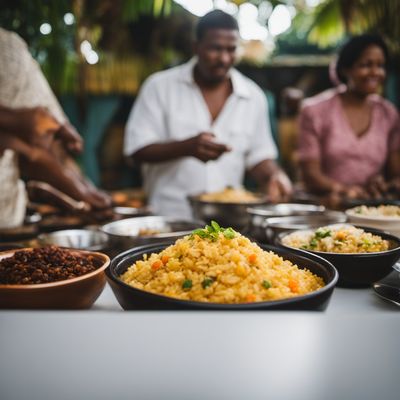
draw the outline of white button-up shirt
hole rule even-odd
[[[217,118],[213,121],[206,103],[199,88],[193,79],[193,68],[197,59],[193,59],[187,63],[152,75],[143,85],[129,117],[125,132],[124,155],[130,156],[140,149],[151,144],[188,139],[202,132],[214,132],[216,141],[230,146],[232,151],[225,153],[217,160],[204,163],[193,157],[186,157],[164,162],[143,164],[142,169],[145,189],[149,197],[150,204],[158,214],[180,217],[191,217],[190,205],[187,200],[187,195],[221,190],[227,186],[237,187],[242,184],[246,168],[250,169],[263,160],[276,158],[277,152],[270,130],[266,97],[260,88],[252,81],[233,68],[230,73],[233,90]]]

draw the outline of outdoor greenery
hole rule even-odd
[[[0,16],[0,26],[17,32],[26,40],[33,55],[42,66],[51,84],[56,91],[81,90],[85,80],[93,82],[100,76],[106,87],[120,86],[114,77],[108,77],[112,71],[118,77],[123,69],[136,69],[137,79],[125,87],[135,88],[142,75],[160,66],[169,64],[175,61],[179,52],[185,57],[190,51],[190,29],[196,19],[171,0],[3,0]],[[397,20],[400,13],[400,0],[324,0],[315,8],[307,7],[305,0],[268,0],[273,7],[279,4],[294,5],[297,11],[290,30],[279,37],[277,49],[293,53],[304,51],[308,53],[324,52],[325,47],[329,51],[349,35],[370,31],[376,32],[382,35],[388,44],[398,63],[400,58],[400,25]],[[88,40],[100,56],[99,64],[94,69],[88,65],[80,49],[83,40]],[[264,0],[229,0],[237,5],[243,4],[247,1],[259,6]],[[39,31],[43,23],[48,23],[51,27],[51,34],[43,34]],[[73,22],[67,25],[63,17],[68,13],[73,14]],[[85,79],[97,69],[96,75]]]

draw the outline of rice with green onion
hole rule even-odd
[[[390,205],[382,205],[375,207],[370,206],[362,205],[349,210],[350,211],[355,214],[363,216],[375,217],[400,218],[400,206]]]
[[[318,290],[324,286],[323,280],[306,269],[302,269],[272,252],[263,251],[259,246],[230,228],[222,229],[214,221],[211,226],[197,230],[192,234],[179,239],[172,245],[157,254],[145,255],[142,260],[136,261],[120,278],[126,283],[139,289],[179,299],[218,303],[244,303],[283,299],[303,295]]]
[[[376,235],[350,225],[345,224],[343,225],[334,225],[322,227],[314,231],[306,231],[294,232],[282,238],[282,243],[287,246],[308,250],[324,252],[341,253],[365,253],[378,252],[388,250],[389,246],[389,242]]]

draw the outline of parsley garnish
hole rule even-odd
[[[206,225],[204,229],[197,229],[192,232],[192,236],[196,235],[204,239],[209,239],[215,242],[218,238],[220,233],[221,233],[225,236],[224,237],[228,239],[232,239],[236,236],[236,232],[231,228],[223,228],[215,221],[211,221],[211,225]]]
[[[331,231],[327,229],[328,230],[321,229],[317,229],[315,233],[315,238],[320,239],[325,238],[331,236]]]
[[[262,284],[265,289],[267,289],[271,288],[272,284],[267,280],[264,280]]]
[[[202,281],[202,286],[205,290],[208,287],[214,282],[214,278],[208,277],[206,278]]]
[[[186,280],[184,280],[182,284],[182,289],[186,290],[190,290],[192,287],[192,280],[188,279]]]

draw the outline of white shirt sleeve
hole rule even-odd
[[[253,131],[250,137],[250,147],[246,157],[246,168],[251,169],[263,160],[272,159],[276,159],[278,154],[276,146],[271,134],[267,100],[265,94],[260,90],[256,95],[257,97],[255,118],[253,126]]]
[[[124,145],[124,156],[130,156],[140,149],[151,144],[166,141],[166,130],[164,120],[164,113],[161,101],[160,94],[159,85],[163,83],[153,75],[144,83],[130,113],[125,130]]]

